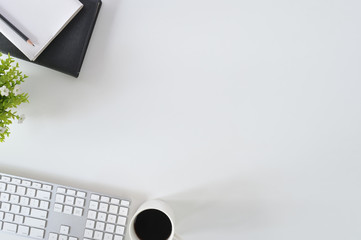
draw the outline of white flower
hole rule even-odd
[[[9,89],[5,87],[7,86],[2,86],[0,89],[0,95],[4,96],[8,96],[9,94]]]
[[[0,127],[0,134],[4,133],[6,130],[6,128],[4,127]]]
[[[18,122],[19,124],[23,123],[25,119],[25,115],[23,114],[19,116]]]
[[[20,95],[20,90],[21,90],[20,86],[16,85],[18,86],[15,86],[13,92],[16,97],[19,93]]]

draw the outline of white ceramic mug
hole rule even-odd
[[[176,239],[180,240],[179,237],[175,238],[175,218],[174,213],[172,209],[169,205],[164,202],[160,200],[150,200],[145,202],[138,208],[138,209],[132,218],[131,218],[129,226],[129,235],[131,240],[141,240],[137,235],[135,231],[135,223],[138,215],[144,211],[147,210],[153,209],[158,210],[162,212],[169,218],[171,225],[171,232],[167,240],[176,240]]]

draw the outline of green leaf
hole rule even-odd
[[[19,69],[19,64],[8,54],[6,58],[1,58],[0,63],[0,87],[6,87],[9,91],[8,96],[2,96],[0,91],[0,142],[4,142],[6,137],[10,136],[9,126],[12,122],[12,120],[17,120],[21,117],[15,112],[10,109],[16,109],[20,104],[29,102],[27,93],[22,93],[15,96],[14,90],[16,86],[21,84],[28,76],[22,73]],[[4,56],[0,52],[0,57]]]

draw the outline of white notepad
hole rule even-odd
[[[79,0],[0,0],[0,13],[5,17],[32,41],[35,46],[30,45],[25,41],[11,28],[3,21],[0,18],[0,32],[7,38],[33,62],[49,44],[73,18],[81,9],[83,6]]]

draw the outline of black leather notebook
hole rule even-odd
[[[38,57],[33,63],[35,63],[73,76],[78,77],[96,21],[102,3],[101,0],[80,0],[84,6],[81,10]],[[31,61],[19,50],[5,37],[0,32],[0,51],[6,54],[10,53],[11,56],[25,60]]]

